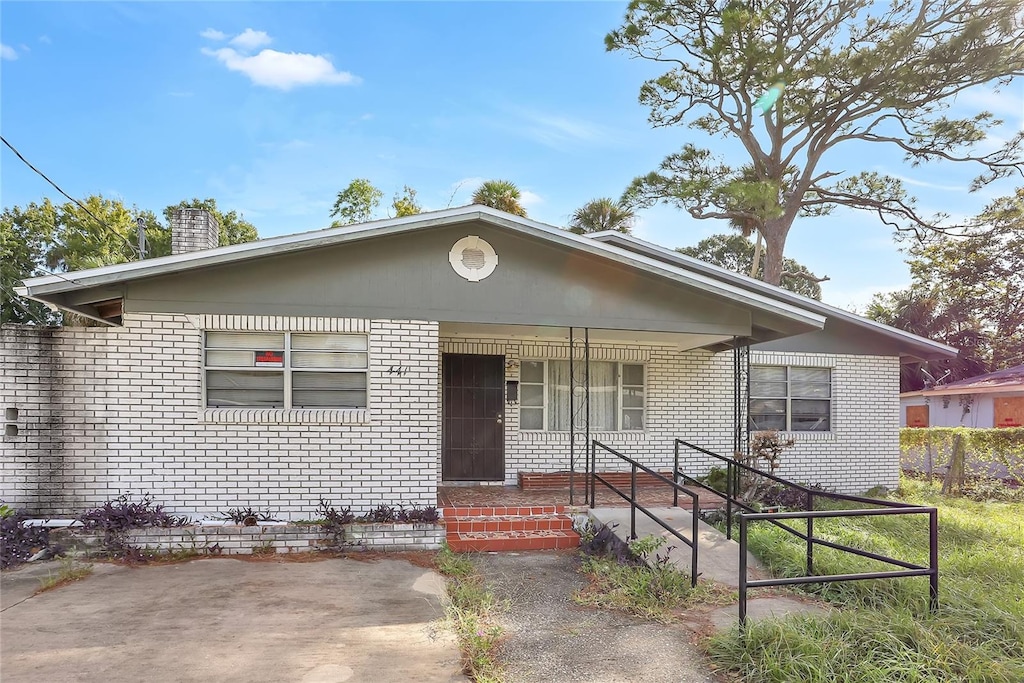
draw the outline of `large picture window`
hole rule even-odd
[[[208,331],[205,338],[206,407],[239,407],[295,409],[340,408],[365,408],[367,404],[367,371],[368,365],[367,336],[358,334],[239,332]]]
[[[831,370],[827,368],[818,368],[783,366],[755,366],[750,368],[750,430],[755,431],[767,430],[831,432]]]
[[[645,369],[643,365],[596,361],[590,363],[590,431],[643,430],[645,416]],[[570,407],[570,383],[569,360],[527,360],[521,362],[520,377],[520,430],[569,431],[571,422]]]

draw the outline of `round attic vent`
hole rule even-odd
[[[449,262],[456,273],[467,280],[473,282],[479,281],[489,276],[495,270],[498,260],[497,254],[489,243],[477,236],[471,235],[459,240],[454,244],[449,254]]]

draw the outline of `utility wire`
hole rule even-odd
[[[75,203],[101,226],[124,243],[132,252],[133,256],[138,256],[138,251],[135,245],[122,235],[111,228],[97,217],[81,202],[67,193],[53,181],[33,165],[8,141],[0,135],[0,140],[24,163],[33,171],[45,180],[61,194],[69,200]]]
[[[10,297],[12,304],[17,306],[30,318],[40,325],[45,326],[52,326],[52,323],[48,321],[42,320],[31,310],[22,303],[14,292],[0,283],[0,291]]]

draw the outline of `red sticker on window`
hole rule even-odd
[[[280,351],[256,351],[254,363],[257,366],[283,367],[284,363],[284,354]]]

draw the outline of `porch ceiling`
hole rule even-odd
[[[730,335],[619,330],[595,328],[589,328],[590,343],[636,343],[675,346],[681,351],[705,347],[710,347],[732,340]],[[457,323],[440,323],[439,335],[445,337],[488,338],[492,337],[548,341],[568,341],[569,327],[491,324]]]

